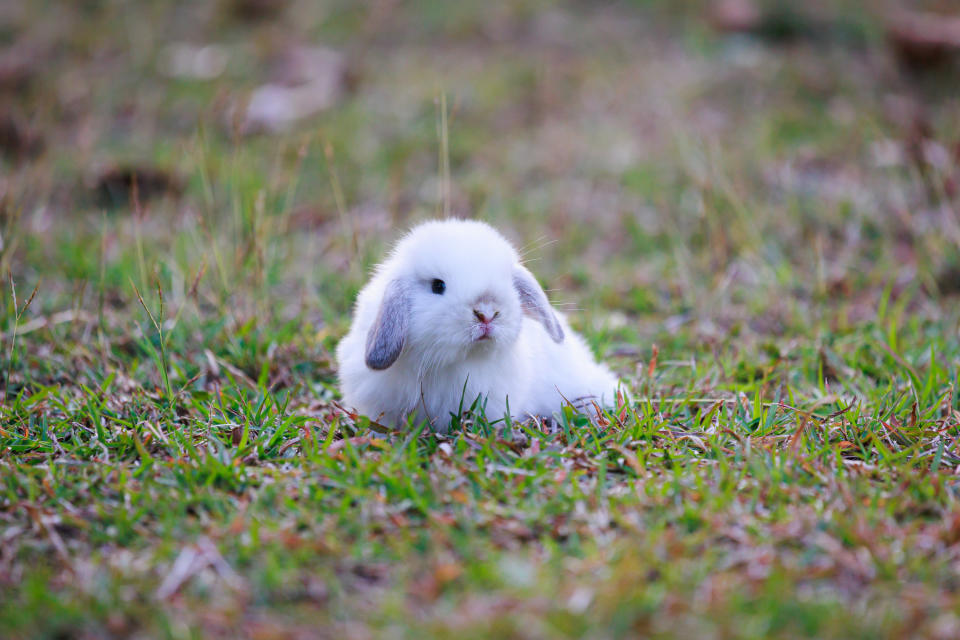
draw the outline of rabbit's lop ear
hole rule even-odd
[[[391,366],[399,356],[404,345],[410,310],[405,284],[396,278],[388,283],[376,319],[367,336],[365,356],[366,365],[372,370],[382,370]]]
[[[563,329],[546,295],[531,272],[521,265],[515,265],[513,272],[513,284],[519,295],[522,309],[524,313],[542,324],[554,342],[561,343],[564,338]]]

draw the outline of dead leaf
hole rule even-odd
[[[223,558],[210,538],[202,537],[194,544],[184,547],[178,556],[155,594],[157,599],[164,600],[172,596],[179,591],[181,587],[195,575],[206,568],[211,568],[232,588],[238,588],[242,583],[241,579]]]
[[[35,129],[20,115],[8,110],[2,110],[0,114],[0,151],[9,157],[17,159],[24,159],[38,155],[44,149],[44,141],[39,132]]]
[[[368,445],[375,446],[382,449],[388,446],[381,440],[375,438],[364,436],[359,436],[338,440],[332,443],[327,449],[328,453],[334,454],[347,445],[348,443],[353,446]]]
[[[276,66],[272,81],[257,88],[247,103],[241,127],[242,133],[270,132],[275,133],[288,130],[297,122],[329,108],[339,100],[345,89],[347,70],[345,57],[338,51],[324,47],[302,47],[289,50]]]
[[[709,20],[712,26],[719,31],[740,33],[753,31],[757,29],[762,19],[761,11],[753,0],[718,0],[711,5],[708,15]]]
[[[906,67],[916,70],[939,66],[949,61],[951,57],[960,54],[960,15],[944,15],[930,12],[910,11],[901,9],[890,14],[887,19],[887,38],[896,56]]]
[[[175,78],[183,78],[199,80],[209,80],[218,77],[225,71],[229,60],[229,56],[225,47],[213,44],[201,45],[195,45],[188,43],[179,42],[167,45],[161,52],[158,65],[159,69],[164,75]]]
[[[258,21],[276,17],[286,9],[289,4],[289,0],[231,0],[229,4],[229,9],[233,15],[241,19],[252,21]]]
[[[644,472],[644,468],[640,463],[635,453],[626,448],[619,445],[612,445],[610,448],[619,453],[624,459],[624,461],[628,467],[634,471],[638,476],[642,476]]]
[[[100,173],[94,181],[93,192],[99,202],[106,206],[122,206],[132,204],[134,200],[145,201],[167,195],[179,196],[183,189],[183,182],[179,177],[168,171],[156,167],[131,165],[111,166]]]
[[[33,43],[20,41],[7,48],[0,57],[0,89],[11,91],[21,91],[27,88],[37,76],[41,74],[40,61],[46,57],[46,46]]]

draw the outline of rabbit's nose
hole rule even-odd
[[[499,310],[496,310],[492,304],[485,301],[481,301],[474,305],[473,312],[474,316],[482,323],[489,323],[499,316]]]

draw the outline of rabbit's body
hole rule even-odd
[[[452,414],[470,407],[479,396],[490,420],[511,416],[551,415],[566,402],[610,404],[616,400],[617,381],[607,368],[596,362],[586,344],[555,311],[511,245],[489,226],[478,222],[451,220],[426,223],[410,231],[359,294],[350,331],[338,346],[339,373],[344,403],[372,419],[391,426],[400,426],[409,418],[428,421],[437,429],[445,429]]]

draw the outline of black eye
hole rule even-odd
[[[445,282],[441,279],[433,279],[431,285],[431,289],[434,294],[441,295],[445,292],[446,287]]]

